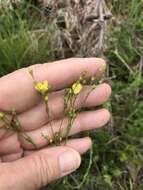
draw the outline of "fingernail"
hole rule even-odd
[[[60,167],[61,171],[61,175],[64,176],[74,171],[80,166],[81,160],[80,156],[76,151],[72,150],[67,150],[69,151],[66,151],[60,155],[59,160]]]

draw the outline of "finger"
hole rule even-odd
[[[0,128],[4,127],[3,126],[3,123],[0,119]]]
[[[99,109],[101,110],[93,111],[83,112],[79,114],[78,115],[70,131],[70,135],[72,135],[80,132],[83,131],[95,129],[103,126],[108,122],[110,118],[110,114],[108,110],[104,109]],[[46,138],[42,137],[48,135],[48,138],[51,139],[53,138],[53,134],[51,128],[49,124],[48,124],[39,129],[29,132],[27,132],[27,135],[32,139],[35,144],[37,148],[41,148],[45,146],[48,143]],[[21,146],[26,149],[34,149],[33,145],[28,142],[21,136],[19,136],[19,139],[21,143]],[[52,122],[54,133],[58,132],[60,127],[61,123],[62,120],[56,120]],[[64,136],[67,129],[68,121],[68,120],[66,117],[63,121],[62,128],[62,136]]]
[[[1,129],[0,127],[0,140],[2,140],[9,137],[10,136],[14,134],[14,132],[10,130],[7,130],[4,125]]]
[[[75,149],[78,153],[79,151],[79,154],[83,154],[90,148],[92,143],[91,144],[91,139],[88,137],[84,137],[86,138],[81,138],[77,139],[69,140],[66,145],[65,144],[65,142],[61,143],[61,145],[64,145],[71,148]],[[10,154],[2,156],[1,157],[1,161],[4,162],[10,162],[20,159],[23,155],[23,151],[20,151],[22,152]],[[33,151],[24,151],[24,156],[28,156],[34,153],[39,152],[35,150]]]
[[[2,140],[14,134],[15,133],[11,130],[6,128],[8,127],[4,125],[6,124],[2,121],[0,121],[0,140]],[[11,120],[11,116],[10,115],[6,115],[7,121],[8,119],[10,123]]]
[[[4,127],[4,123],[2,119],[0,119],[0,128],[3,128]],[[8,120],[10,121],[12,117],[10,114],[6,114]]]
[[[2,162],[11,162],[17,160],[21,158],[23,154],[23,153],[22,149],[21,152],[17,153],[10,154],[2,156],[1,157]]]
[[[105,64],[104,60],[96,58],[73,58],[75,59],[70,59],[59,61],[52,63],[38,65],[32,66],[36,80],[39,81],[48,80],[48,81],[51,86],[53,90],[58,90],[64,88],[69,85],[71,84],[78,79],[81,74],[86,71],[87,75],[87,77],[89,77],[96,74],[99,70],[102,70],[102,68],[105,68]],[[17,111],[21,112],[26,110],[30,108],[36,104],[39,99],[38,95],[33,87],[33,82],[29,73],[28,72],[28,68],[25,68],[5,76],[0,79],[1,92],[0,95],[0,110],[9,110],[14,107]]]
[[[15,134],[11,135],[11,136],[0,141],[0,155],[10,154],[22,152],[20,151],[22,150],[18,139],[18,135],[16,134]]]
[[[6,171],[7,175],[5,178],[5,174],[1,173],[0,184],[0,189],[8,189],[25,190],[39,189],[52,181],[62,177],[71,173],[77,169],[80,166],[81,160],[79,153],[75,151],[75,150],[68,147],[56,147],[48,149],[42,150],[32,155],[16,161],[12,163],[10,163],[3,165],[3,172]],[[7,179],[9,179],[9,183],[7,183]]]
[[[84,137],[86,138],[81,138],[77,139],[69,140],[66,145],[67,146],[72,148],[78,152],[79,152],[80,155],[84,154],[88,150],[91,148],[92,142],[90,138],[88,137]],[[60,143],[63,145],[65,145],[65,142]]]
[[[111,87],[107,84],[106,83],[104,84],[98,85],[95,90],[93,90],[89,95],[87,99],[86,97],[89,92],[90,92],[92,87],[88,86],[84,87],[84,88],[81,92],[76,100],[75,104],[75,108],[78,109],[82,107],[94,107],[100,105],[108,100],[108,99],[111,94]],[[19,115],[19,119],[22,126],[25,130],[30,131],[41,127],[49,121],[49,119],[47,115],[44,102],[42,101],[41,103],[26,112]],[[64,115],[64,93],[63,91],[59,91],[59,92],[53,94],[53,92],[49,98],[49,108],[51,115],[50,120],[57,119]]]
[[[64,141],[63,143],[62,141],[61,145],[63,145],[74,149],[78,152],[79,152],[80,155],[84,154],[91,146],[92,143],[90,138],[89,137],[85,137],[85,138],[74,139],[70,140],[67,141],[66,146]],[[25,150],[24,152],[24,156],[28,156],[38,151],[36,150]],[[44,147],[43,151],[45,149]]]

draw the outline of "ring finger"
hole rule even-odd
[[[108,122],[110,118],[110,114],[108,110],[104,109],[99,109],[101,110],[94,111],[82,112],[77,115],[77,117],[74,122],[69,134],[70,136],[78,133],[82,131],[92,130],[103,126]],[[52,122],[52,126],[54,133],[52,132],[50,124],[44,125],[43,127],[33,131],[29,132],[27,132],[27,136],[31,139],[36,147],[37,148],[41,148],[47,145],[48,143],[47,139],[43,137],[48,136],[48,139],[52,139],[54,134],[59,131],[60,126],[62,121],[63,121],[62,126],[62,137],[65,137],[67,130],[68,122],[68,118],[63,118],[65,119],[55,120]],[[24,138],[20,134],[19,138],[21,145],[24,149],[30,150],[35,149],[35,148],[32,143],[29,142]]]

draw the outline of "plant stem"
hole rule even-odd
[[[46,108],[46,112],[48,116],[49,123],[51,130],[53,138],[54,140],[55,136],[55,135],[53,127],[51,122],[50,119],[51,115],[50,117],[49,105],[48,107],[48,101],[45,101]]]

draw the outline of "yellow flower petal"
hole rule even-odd
[[[78,83],[74,83],[72,86],[73,93],[76,95],[79,94],[83,87],[81,83],[77,82]]]
[[[42,81],[44,82],[40,82],[36,83],[35,88],[39,93],[44,94],[48,92],[49,88],[49,86],[48,81]]]

